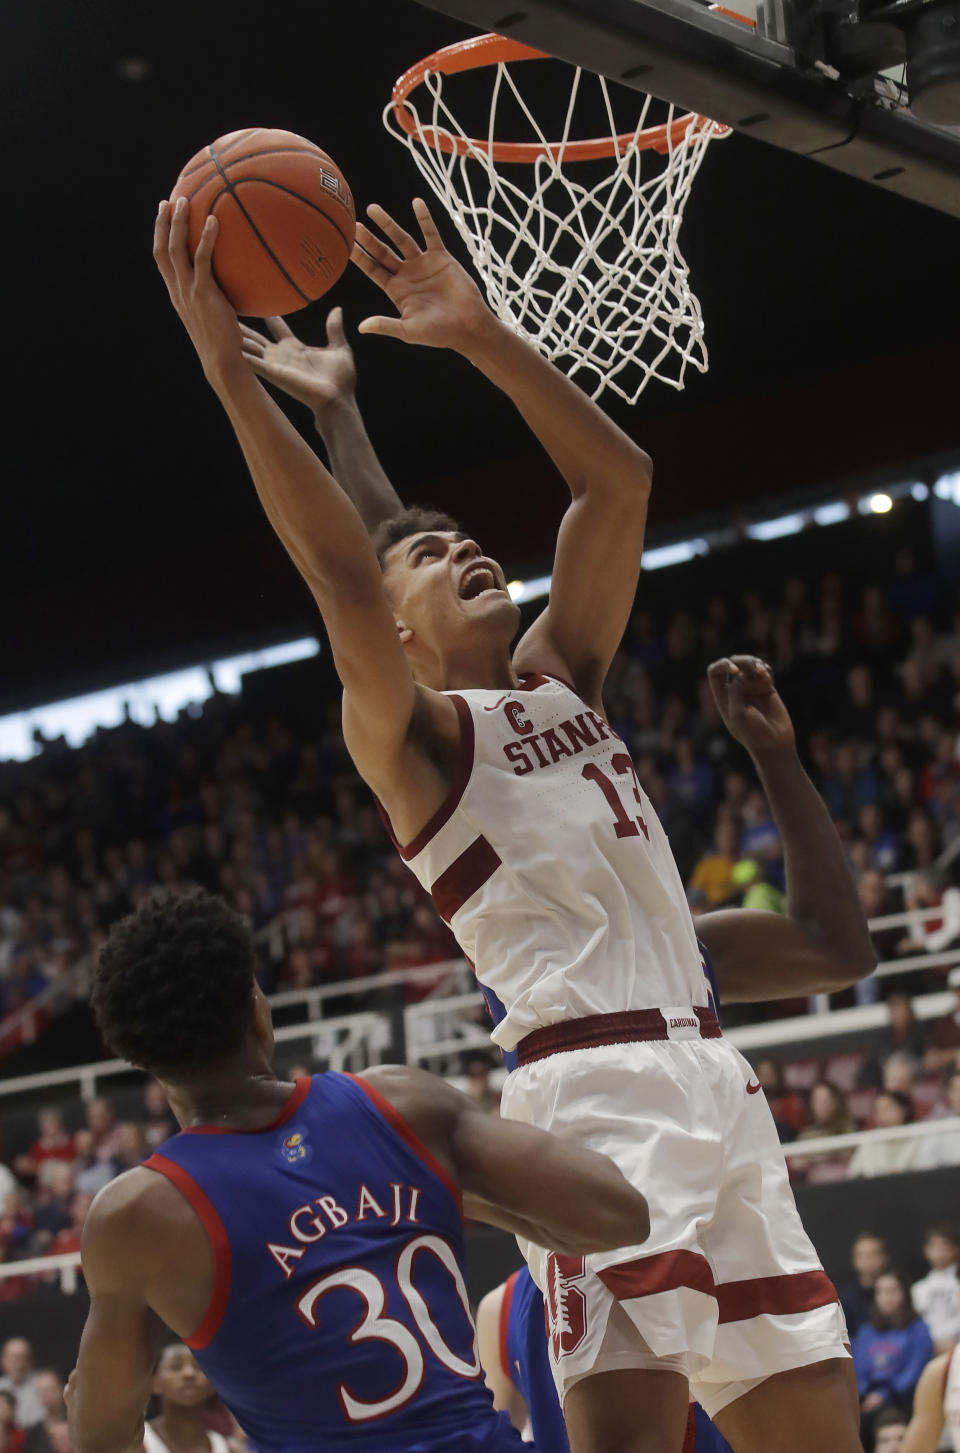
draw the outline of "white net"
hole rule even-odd
[[[644,143],[653,99],[646,95],[632,135],[619,135],[606,81],[576,68],[559,141],[549,141],[519,89],[510,65],[502,62],[487,69],[493,85],[485,138],[470,139],[450,108],[451,78],[430,68],[421,76],[424,90],[401,101],[409,133],[399,125],[393,101],[383,114],[387,129],[407,146],[428,185],[448,210],[485,284],[488,300],[499,317],[581,382],[595,399],[608,387],[632,404],[652,377],[681,390],[688,365],[704,373],[708,365],[703,318],[678,241],[685,205],[710,140],[726,133],[722,126],[669,108],[656,150]],[[587,87],[596,84],[609,132],[606,142],[613,153],[602,162],[575,160],[574,124]],[[496,161],[492,153],[505,142],[498,122],[505,109],[516,127],[517,110],[531,134],[533,161]]]

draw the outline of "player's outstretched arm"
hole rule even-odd
[[[243,355],[260,378],[275,385],[308,407],[326,449],[334,477],[356,507],[368,531],[372,534],[381,522],[402,512],[403,504],[389,480],[372,445],[356,400],[357,373],[352,350],[345,335],[342,308],[336,307],[327,315],[327,345],[309,345],[300,341],[281,317],[265,318],[270,338],[245,324],[240,325]]]
[[[738,656],[714,662],[707,671],[715,699],[728,730],[751,754],[783,843],[787,896],[787,915],[733,909],[702,915],[697,921],[697,933],[711,955],[722,1002],[749,1002],[838,990],[872,973],[877,963],[854,880],[838,835],[825,806],[799,761],[791,719],[774,685],[771,668],[754,657]]]
[[[923,1371],[916,1388],[913,1405],[913,1413],[902,1443],[901,1453],[936,1453],[944,1423],[944,1386],[950,1354],[943,1354],[932,1359]]]
[[[491,314],[473,280],[445,249],[424,201],[413,202],[424,243],[423,248],[381,208],[372,206],[369,215],[393,245],[389,246],[361,223],[352,259],[383,290],[399,310],[399,317],[373,317],[360,324],[362,330],[428,346],[452,348],[468,359],[512,400],[563,475],[573,497],[559,530],[549,606],[522,639],[515,655],[518,670],[541,670],[568,678],[591,704],[599,707],[602,683],[631,613],[637,586],[652,473],[650,458],[563,374]]]
[[[187,204],[181,198],[173,215],[168,202],[161,204],[155,227],[154,256],[174,306],[195,345],[207,378],[228,415],[267,516],[312,593],[324,619],[338,672],[354,717],[365,725],[350,745],[360,771],[377,791],[398,770],[418,695],[382,590],[381,572],[362,520],[346,495],[260,383],[243,355],[237,316],[212,275],[211,258],[217,231],[216,218],[209,217],[192,264],[187,247]]]
[[[538,1128],[484,1113],[466,1096],[442,1080],[421,1070],[398,1066],[369,1070],[365,1077],[389,1100],[462,1187],[466,1214],[506,1229],[553,1251],[577,1255],[642,1243],[649,1236],[649,1208],[645,1197],[630,1184],[610,1158],[565,1141]]]

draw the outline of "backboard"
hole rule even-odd
[[[419,2],[481,30],[498,32],[623,84],[707,116],[745,134],[839,170],[885,190],[960,217],[960,128],[920,119],[917,114],[960,120],[960,4],[955,0],[760,0],[754,27],[696,0],[441,0]]]

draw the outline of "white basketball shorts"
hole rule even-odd
[[[848,1355],[846,1325],[837,1297],[799,1220],[773,1118],[745,1059],[722,1038],[704,1039],[693,1028],[664,1040],[567,1050],[522,1066],[508,1076],[502,1100],[503,1116],[547,1128],[562,1137],[608,1154],[649,1201],[651,1232],[644,1244],[579,1258],[555,1255],[521,1241],[521,1248],[547,1304],[553,1370],[560,1399],[582,1377],[614,1368],[666,1368],[687,1373],[693,1395],[711,1416],[772,1374]]]

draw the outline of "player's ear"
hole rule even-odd
[[[255,1039],[264,1049],[269,1057],[272,1058],[275,1043],[273,1030],[272,1017],[269,1003],[259,986],[255,984],[252,998],[253,1004],[252,1027]]]

